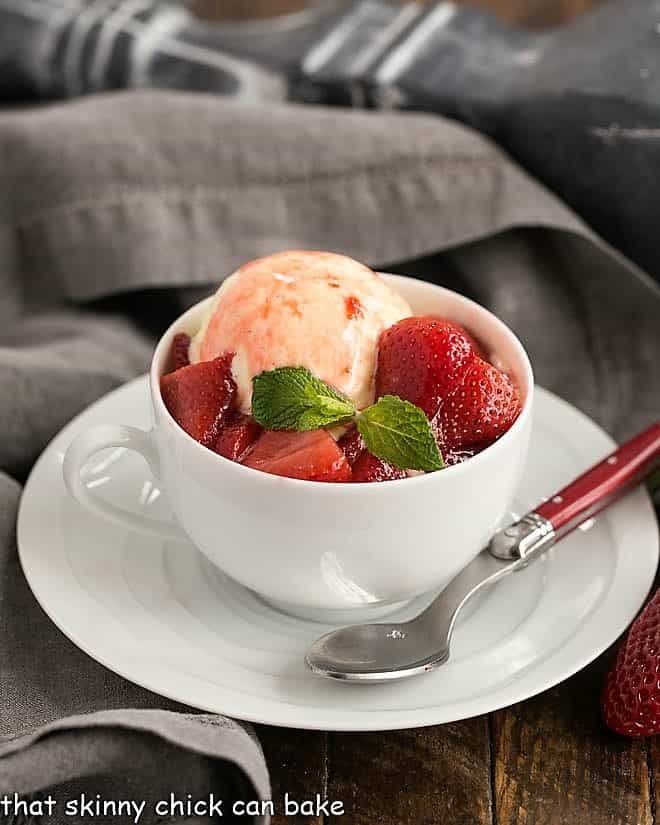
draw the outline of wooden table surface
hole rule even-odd
[[[566,20],[598,4],[601,0],[453,0],[489,9],[505,19],[527,25],[536,26],[552,25]],[[309,4],[307,0],[234,0],[186,0],[189,4],[204,16],[226,19],[246,19],[264,17],[299,10]],[[421,0],[421,2],[436,2],[436,0]],[[624,3],[629,0],[615,0]]]
[[[262,727],[258,729],[271,772],[275,801],[282,798],[285,791],[298,800],[317,795],[345,803],[344,817],[275,817],[274,825],[341,823],[348,825],[620,825],[654,825],[660,799],[660,745],[655,741],[626,740],[606,732],[599,717],[599,695],[610,652],[571,679],[537,697],[504,710],[465,721],[423,729],[364,734],[320,733]],[[597,4],[597,0],[470,0],[475,5],[487,6],[502,16],[529,25],[545,25],[558,22]],[[252,13],[300,5],[300,0],[261,0],[248,4],[234,0],[207,0],[229,16],[244,16],[248,7]]]

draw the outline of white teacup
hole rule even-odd
[[[508,512],[526,460],[532,419],[533,373],[527,354],[513,332],[485,308],[449,290],[411,278],[387,275],[388,282],[409,302],[416,314],[437,314],[463,324],[512,375],[523,395],[523,410],[514,424],[496,443],[464,463],[434,473],[383,483],[351,484],[311,482],[275,476],[229,461],[198,444],[170,416],[160,395],[159,382],[169,355],[172,339],[177,332],[195,333],[209,298],[189,309],[169,328],[156,347],[150,372],[150,382],[154,427],[148,432],[122,425],[98,426],[78,436],[68,449],[62,472],[71,495],[92,511],[123,526],[171,540],[189,540],[223,572],[283,610],[306,617],[342,620],[359,617],[361,608],[368,614],[442,587],[481,550]],[[80,473],[85,462],[100,449],[122,446],[142,453],[158,483],[166,490],[178,523],[162,521],[122,509],[97,497],[82,481]]]

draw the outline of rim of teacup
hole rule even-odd
[[[523,381],[523,408],[513,425],[495,442],[464,462],[446,467],[442,470],[388,481],[387,483],[363,482],[359,484],[322,482],[279,476],[246,466],[215,453],[202,445],[186,432],[174,419],[165,406],[160,390],[160,379],[163,367],[169,355],[172,337],[178,332],[194,332],[194,320],[214,298],[212,294],[193,305],[172,322],[156,344],[150,367],[149,378],[152,401],[158,415],[165,418],[176,433],[206,460],[210,457],[230,472],[249,473],[256,483],[270,483],[287,484],[296,489],[323,489],[327,495],[357,495],[357,490],[372,491],[376,488],[392,489],[394,485],[406,484],[408,488],[414,485],[436,483],[442,478],[456,479],[459,473],[477,472],[486,460],[494,458],[496,453],[503,451],[509,442],[521,434],[532,412],[534,389],[534,378],[533,369],[527,352],[515,333],[496,315],[477,302],[445,287],[408,276],[379,272],[380,276],[392,283],[395,289],[397,283],[414,281],[441,294],[447,295],[471,311],[481,315],[509,342],[515,352]]]

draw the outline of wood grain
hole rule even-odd
[[[308,731],[259,726],[256,731],[262,745],[271,776],[272,796],[277,812],[272,821],[272,825],[323,825],[323,817],[293,816],[284,816],[281,804],[286,791],[292,799],[300,800],[310,799],[317,793],[323,797],[327,797],[327,734]]]
[[[654,825],[658,822],[658,817],[660,813],[660,737],[656,736],[647,741],[650,796],[652,818]]]
[[[490,790],[490,762],[488,720],[485,716],[473,720],[423,729],[365,734],[330,734],[328,742],[328,794],[330,798],[344,800],[346,813],[344,817],[331,817],[326,821],[333,824],[371,825],[492,825],[492,802]]]
[[[535,698],[492,715],[496,823],[500,825],[654,825],[654,802],[651,797],[647,745],[644,740],[630,740],[608,733],[600,720],[599,699],[607,656],[566,682]]]
[[[537,27],[552,26],[569,20],[600,4],[604,0],[453,0],[462,3],[487,10],[507,21]],[[425,2],[437,2],[437,0],[421,0]]]
[[[598,4],[601,0],[457,0],[475,6],[488,9],[506,20],[527,23],[536,26],[553,25],[573,17]],[[217,19],[238,20],[261,18],[285,13],[298,11],[309,4],[304,0],[252,0],[248,3],[243,0],[191,0],[191,6],[200,16]],[[422,2],[435,2],[438,0],[422,0]]]

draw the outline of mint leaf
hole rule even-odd
[[[440,470],[445,466],[431,429],[430,423],[422,410],[411,403],[393,395],[387,395],[380,398],[376,403],[362,412],[357,421],[357,427],[369,451],[382,460],[401,469],[412,469],[428,471]]]
[[[302,367],[281,367],[270,371],[266,371],[253,378],[252,414],[256,421],[267,429],[304,431],[333,426],[348,422],[357,416],[357,427],[369,451],[379,458],[399,468],[429,471],[443,469],[444,463],[425,413],[413,404],[391,395],[382,397],[379,401],[359,414],[351,401]]]
[[[308,369],[301,367],[282,367],[263,372],[253,378],[252,415],[258,423],[267,429],[307,431],[343,423],[354,418],[356,410],[351,401],[315,376]]]

